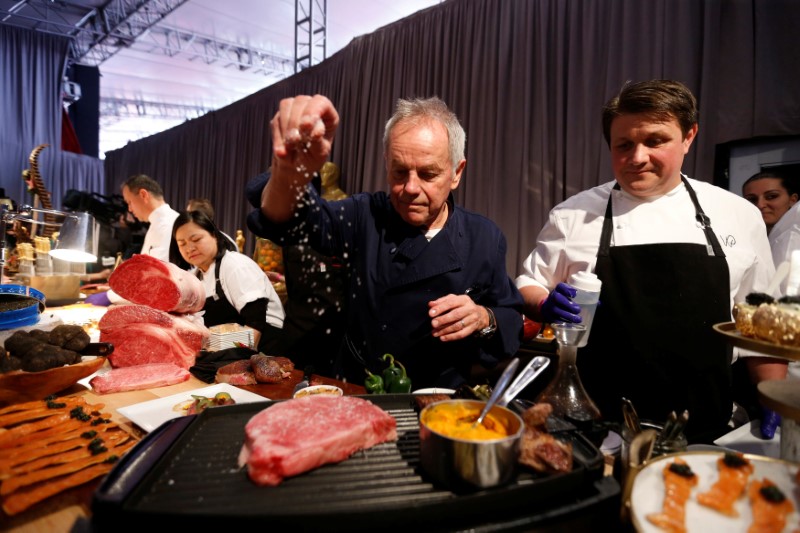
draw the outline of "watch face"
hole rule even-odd
[[[485,338],[490,336],[495,332],[496,328],[495,326],[487,326],[489,327],[484,328],[478,332],[478,336]]]

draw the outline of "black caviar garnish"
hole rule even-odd
[[[747,295],[745,299],[746,303],[752,305],[757,306],[763,303],[772,304],[775,300],[770,294],[754,292]]]
[[[85,439],[90,439],[94,438],[97,434],[97,432],[93,430],[89,431],[88,431],[81,434],[81,437]]]
[[[95,419],[89,424],[92,426],[96,426],[102,424],[107,424],[111,422],[110,419],[105,419],[101,417],[99,417]]]
[[[97,455],[108,450],[104,445],[103,440],[99,438],[95,438],[89,443],[88,448],[93,455]]]
[[[723,456],[723,461],[726,466],[733,468],[740,468],[750,463],[745,458],[738,454],[728,452]]]
[[[70,417],[78,419],[82,421],[87,421],[91,419],[91,416],[85,413],[82,406],[74,407],[70,412]]]
[[[779,503],[783,502],[786,498],[782,491],[775,485],[763,486],[759,491],[763,498],[768,501],[774,503]]]
[[[796,296],[784,296],[779,299],[778,302],[784,304],[800,304],[800,296],[794,295]]]
[[[56,402],[53,400],[48,400],[46,404],[47,408],[52,409],[57,409],[66,407],[67,403]]]
[[[116,455],[112,455],[103,461],[103,463],[113,464],[116,463],[119,459],[120,458]]]
[[[696,476],[688,464],[672,463],[669,467],[670,471],[682,477],[689,478]]]

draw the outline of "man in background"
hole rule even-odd
[[[150,223],[144,238],[141,253],[168,262],[173,224],[179,213],[174,210],[165,202],[162,187],[152,178],[142,173],[131,177],[122,186],[122,194],[130,212],[141,222]],[[85,302],[97,305],[108,305],[125,301],[118,295],[110,290],[106,292],[101,292],[88,296]]]

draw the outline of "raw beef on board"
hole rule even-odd
[[[204,343],[210,336],[210,331],[202,324],[202,318],[193,319],[192,315],[185,316],[172,314],[142,305],[116,305],[110,306],[97,325],[100,331],[108,333],[120,328],[126,328],[133,324],[150,324],[166,329],[174,330],[177,335],[190,350],[197,352],[202,349]]]
[[[188,380],[190,376],[188,371],[175,365],[161,363],[115,369],[91,379],[90,383],[94,391],[100,394],[104,394],[153,388],[176,384]]]

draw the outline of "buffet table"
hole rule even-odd
[[[0,530],[30,533],[51,533],[85,531],[89,531],[90,507],[94,490],[102,480],[97,480],[53,497],[14,517],[0,517]],[[96,394],[84,385],[78,384],[60,393],[59,396],[82,396],[89,404],[104,404],[104,411],[110,413],[112,420],[139,438],[144,437],[146,433],[118,412],[120,408],[185,392],[189,398],[189,391],[210,386],[191,375],[189,380],[179,384],[151,389],[103,395]],[[279,384],[263,384],[244,386],[240,387],[267,399],[286,399],[292,396],[294,387],[303,377],[302,370],[294,370],[291,376]],[[315,384],[329,384],[341,387],[346,395],[357,395],[367,393],[362,386],[343,382],[330,378],[314,375],[311,382]]]

